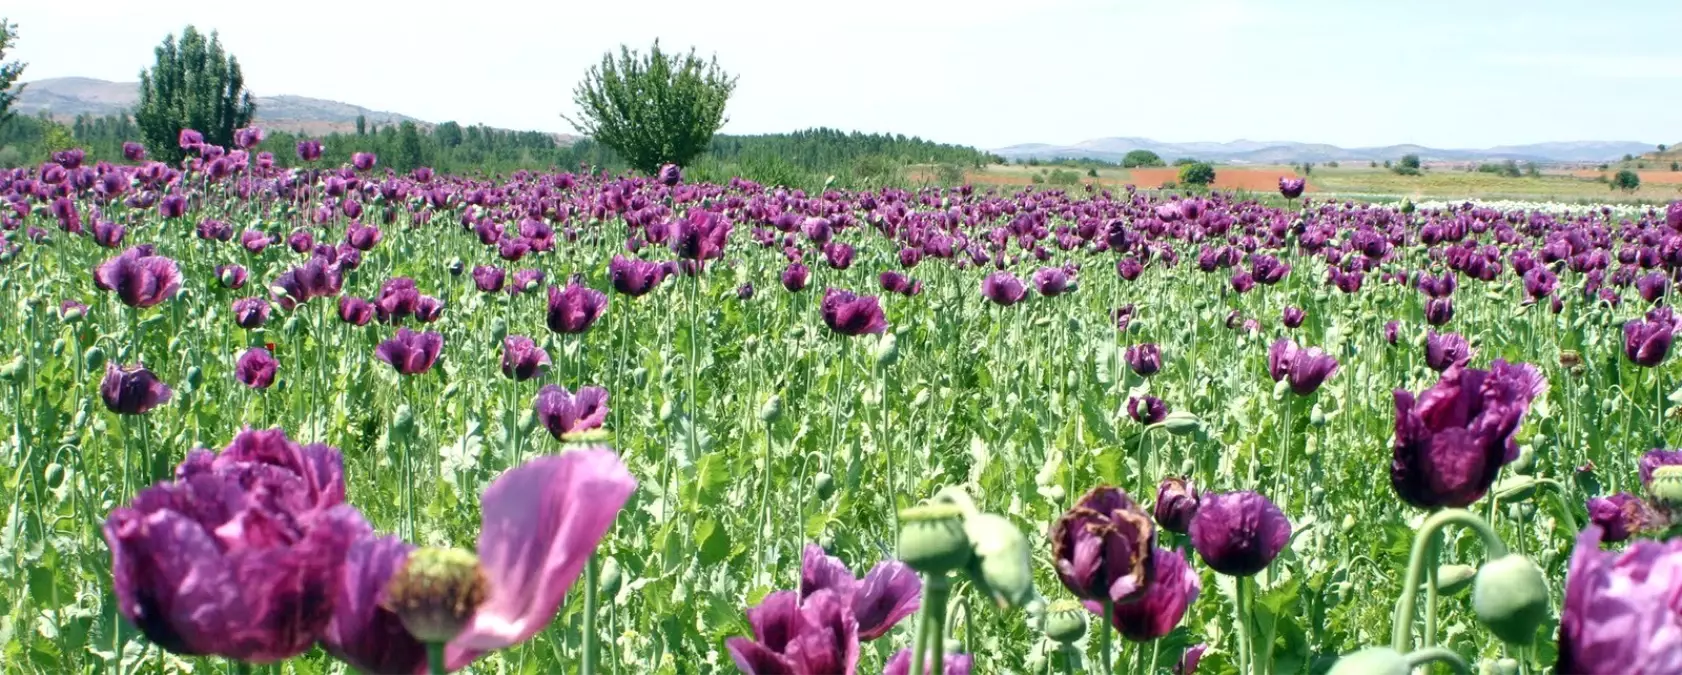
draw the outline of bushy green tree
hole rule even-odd
[[[563,116],[580,132],[613,149],[634,168],[652,174],[665,162],[683,166],[707,150],[714,133],[725,123],[724,110],[737,80],[721,69],[716,60],[702,61],[692,49],[687,55],[666,55],[656,41],[647,57],[622,46],[617,60],[612,53],[605,54],[600,64],[591,68],[574,91],[574,101],[580,110],[578,119]]]
[[[1627,192],[1632,192],[1636,190],[1640,187],[1640,180],[1639,176],[1636,172],[1626,168],[1627,169],[1621,169],[1615,173],[1611,181],[1611,188],[1618,189]]]
[[[1215,179],[1215,171],[1212,165],[1202,162],[1195,162],[1181,166],[1178,176],[1179,183],[1187,185],[1206,186],[1213,183]]]
[[[189,24],[183,31],[179,41],[171,34],[155,50],[155,67],[141,72],[140,98],[135,118],[150,153],[160,160],[178,162],[185,154],[177,143],[182,129],[193,129],[202,133],[207,143],[227,147],[232,144],[234,130],[249,125],[256,108],[245,85],[237,59],[225,53],[215,32],[205,37]]]
[[[1417,170],[1421,168],[1421,162],[1419,156],[1416,154],[1405,154],[1400,160],[1399,164],[1403,167]]]
[[[1129,152],[1125,155],[1122,161],[1123,168],[1148,167],[1157,167],[1164,166],[1164,162],[1160,156],[1152,151],[1141,149],[1137,149]]]
[[[28,64],[14,61],[9,63],[0,63],[0,124],[3,124],[12,117],[11,107],[26,85],[18,85],[14,90],[13,85]],[[17,38],[17,26],[0,17],[0,59],[4,58],[6,51],[12,48]]]

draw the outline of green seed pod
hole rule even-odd
[[[413,433],[415,425],[412,412],[408,404],[402,404],[397,409],[393,417],[390,428],[391,436],[402,439],[409,437]]]
[[[1404,197],[1399,208],[1400,213],[1409,214],[1415,212],[1415,207],[1411,200]]]
[[[1172,434],[1182,436],[1192,433],[1201,426],[1201,421],[1196,414],[1185,411],[1176,411],[1168,414],[1160,424],[1162,428]]]
[[[0,366],[0,380],[7,382],[12,382],[16,381],[24,365],[24,360],[22,355],[17,355]]]
[[[901,512],[901,529],[898,535],[899,559],[915,570],[926,574],[941,575],[966,567],[973,555],[973,549],[964,530],[964,510],[956,504],[936,504],[920,505]]]
[[[873,354],[877,368],[888,368],[898,361],[897,339],[894,333],[884,333],[872,349]]]
[[[1462,564],[1447,564],[1439,567],[1437,574],[1437,589],[1439,593],[1449,596],[1456,595],[1470,587],[1477,574],[1477,569],[1471,566]]]
[[[1357,525],[1357,521],[1353,515],[1354,514],[1347,514],[1343,519],[1340,525],[1340,532],[1344,534],[1350,533]]]
[[[301,322],[296,314],[287,318],[282,327],[283,332],[289,336],[297,334],[301,326]]]
[[[202,382],[203,374],[202,369],[197,366],[193,366],[188,368],[185,374],[185,381],[191,387],[196,389]]]
[[[493,340],[499,343],[504,340],[508,333],[508,326],[506,321],[501,317],[494,317],[491,323],[491,333]]]
[[[758,416],[760,420],[768,424],[773,423],[779,419],[781,415],[782,402],[780,396],[773,394],[767,398],[760,409]]]
[[[1517,645],[1528,645],[1533,641],[1536,631],[1549,617],[1549,590],[1543,571],[1533,562],[1522,555],[1511,554],[1484,564],[1474,579],[1472,602],[1475,613],[1481,622],[1506,643]]]
[[[1508,466],[1517,474],[1524,475],[1533,475],[1537,469],[1537,455],[1532,446],[1527,444],[1520,447],[1520,453],[1517,459]]]
[[[80,307],[72,307],[65,311],[61,318],[62,323],[73,324],[79,323],[85,317],[86,311]]]
[[[1310,422],[1314,427],[1321,428],[1325,427],[1327,423],[1327,416],[1317,402],[1312,408],[1310,414]]]
[[[441,395],[441,398],[446,401],[454,398],[459,389],[459,383],[455,382],[452,382],[446,386]]]
[[[523,435],[529,434],[534,431],[538,422],[537,416],[533,410],[527,409],[522,412],[518,420],[517,425],[518,431]]]
[[[817,544],[824,550],[825,554],[832,555],[836,554],[836,542],[833,532],[825,531],[818,539]]]
[[[1067,495],[1065,488],[1061,485],[1053,485],[1045,488],[1044,493],[1047,498],[1055,504],[1062,505]]]
[[[621,586],[623,579],[621,567],[616,558],[610,556],[603,560],[599,574],[599,589],[602,595],[611,597],[617,594]]]
[[[834,477],[830,474],[826,472],[819,472],[813,478],[813,485],[815,494],[820,501],[825,501],[834,495],[836,488]]]
[[[663,424],[670,424],[675,414],[675,408],[672,399],[668,398],[662,404],[659,410],[659,418]]]
[[[162,324],[169,317],[164,313],[159,312],[151,315],[140,321],[140,327],[150,330]]]
[[[1087,631],[1087,611],[1076,601],[1064,599],[1054,602],[1047,610],[1044,622],[1044,631],[1047,637],[1061,644],[1070,645],[1081,639]]]
[[[50,464],[46,467],[44,477],[49,489],[57,489],[62,485],[65,475],[64,467],[60,464],[55,462]]]
[[[1326,675],[1408,675],[1410,670],[1407,658],[1393,649],[1386,647],[1370,647],[1344,656],[1341,656]]]
[[[62,357],[67,350],[69,345],[68,341],[65,338],[61,337],[55,340],[51,346],[51,353],[56,357]]]
[[[431,643],[446,643],[460,633],[489,594],[489,583],[473,553],[456,549],[420,548],[411,553],[403,565],[387,582],[381,606],[397,615],[406,630],[419,641]]]
[[[1326,495],[1326,490],[1320,485],[1316,485],[1310,490],[1309,497],[1310,503],[1315,506],[1323,505]]]
[[[964,535],[969,539],[975,557],[972,561],[971,576],[988,589],[1000,608],[1023,606],[1037,597],[1033,582],[1033,571],[1030,557],[1031,547],[1027,539],[1018,528],[1005,517],[993,514],[981,513],[964,519]]]
[[[1520,670],[1520,664],[1518,660],[1513,658],[1508,657],[1499,659],[1486,663],[1487,671],[1493,675],[1517,675]]]
[[[631,380],[636,387],[640,388],[646,386],[649,370],[645,367],[636,367],[631,372]]]
[[[1648,487],[1649,496],[1659,504],[1672,509],[1682,506],[1682,466],[1676,465],[1664,465],[1656,468],[1652,474],[1652,479]]]
[[[447,271],[453,276],[458,276],[462,274],[465,268],[464,262],[458,257],[452,257],[447,264]]]

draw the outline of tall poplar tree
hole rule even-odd
[[[171,34],[155,50],[155,67],[141,72],[140,99],[135,118],[152,156],[166,161],[179,162],[186,152],[179,147],[178,138],[182,129],[193,129],[202,133],[208,144],[231,147],[234,130],[249,125],[256,107],[245,86],[238,60],[225,53],[215,32],[205,36],[189,25],[183,31],[179,41]]]

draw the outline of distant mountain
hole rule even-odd
[[[1115,137],[1089,140],[1072,145],[1030,143],[995,149],[993,153],[1009,159],[1028,159],[1083,158],[1119,162],[1129,151],[1141,149],[1154,152],[1167,161],[1185,157],[1206,161],[1240,164],[1274,164],[1307,162],[1396,160],[1407,154],[1417,154],[1424,161],[1455,161],[1512,160],[1542,162],[1593,162],[1614,161],[1626,154],[1640,155],[1653,149],[1653,144],[1639,142],[1595,141],[1559,142],[1499,146],[1482,149],[1443,149],[1412,145],[1395,145],[1379,147],[1347,148],[1332,145],[1282,141],[1251,141],[1170,143],[1135,137]]]
[[[114,82],[84,77],[47,78],[27,84],[13,109],[18,113],[32,116],[44,111],[55,119],[68,123],[80,114],[104,115],[128,113],[138,104],[138,82]],[[363,115],[369,124],[384,126],[410,121],[429,129],[433,123],[398,113],[374,110],[347,103],[294,95],[254,96],[257,123],[267,128],[309,134],[354,133],[356,116]],[[566,134],[552,134],[563,145],[577,138]]]

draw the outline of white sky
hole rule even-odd
[[[187,24],[219,32],[257,94],[298,94],[425,118],[570,133],[571,89],[587,68],[621,43],[644,47],[658,36],[666,48],[696,47],[741,77],[725,131],[741,133],[786,131],[815,126],[901,133],[989,148],[1024,142],[1070,143],[1106,136],[1143,136],[1165,141],[1290,140],[1356,146],[1412,142],[1448,148],[1577,139],[1682,142],[1682,3],[1675,0],[1072,0],[624,1],[608,2],[479,0],[453,3],[292,0],[256,3],[221,0],[85,0],[29,3],[0,10],[20,27],[21,42],[9,57],[30,62],[24,80],[72,75],[134,81],[160,39]]]

